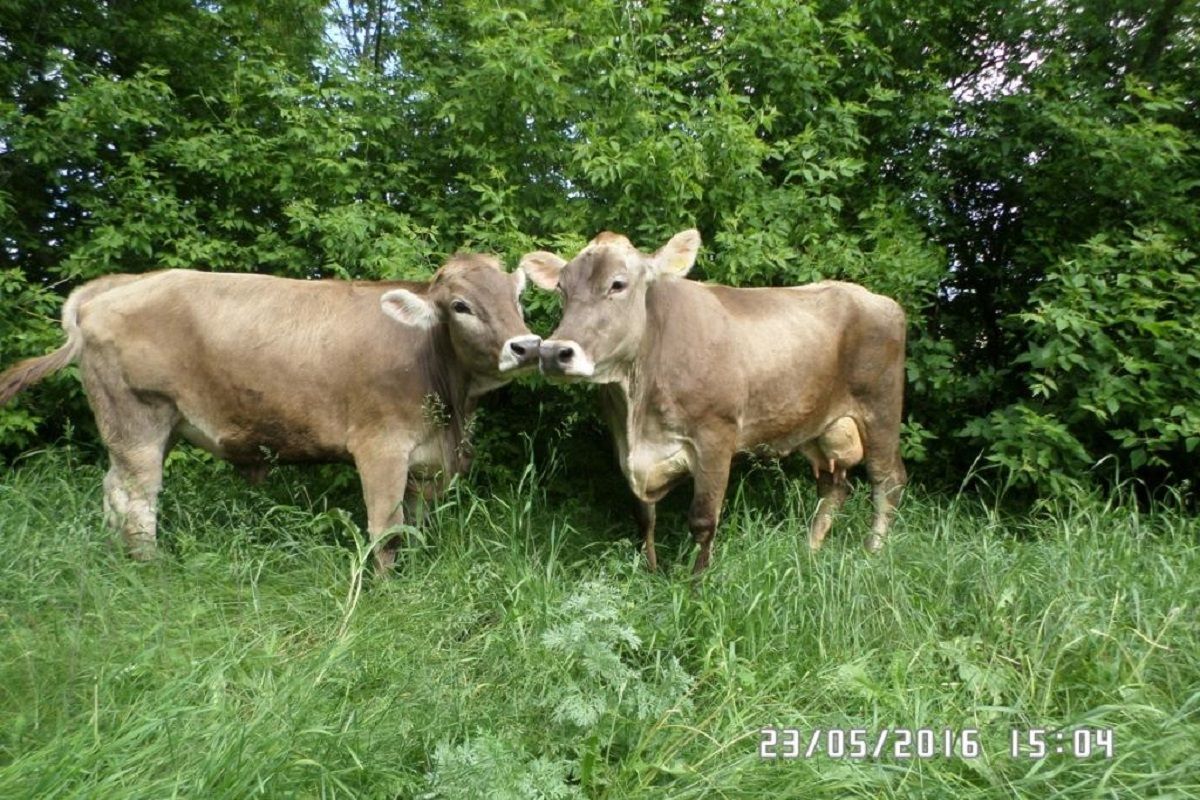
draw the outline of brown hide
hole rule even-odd
[[[564,298],[564,314],[558,329],[542,344],[541,365],[548,377],[579,378],[603,384],[602,404],[616,442],[620,464],[639,503],[638,517],[653,567],[654,504],[675,484],[690,475],[696,484],[689,524],[701,548],[696,564],[697,572],[706,565],[727,482],[730,460],[738,450],[782,455],[799,450],[807,456],[817,477],[821,501],[810,532],[810,546],[819,547],[848,489],[845,471],[864,460],[875,491],[876,517],[867,545],[872,551],[882,546],[905,475],[898,451],[904,376],[905,316],[897,303],[854,284],[828,281],[802,287],[747,289],[697,283],[678,276],[689,269],[700,241],[694,231],[678,235],[655,255],[640,253],[619,236],[600,235],[569,264],[549,254],[530,254],[522,263],[540,286],[558,288]]]
[[[84,385],[112,463],[105,484],[106,518],[123,532],[134,556],[149,557],[155,548],[155,514],[164,454],[179,436],[236,464],[247,475],[258,477],[274,462],[353,461],[361,474],[373,540],[403,520],[399,505],[409,481],[436,483],[465,466],[464,423],[480,395],[535,363],[538,340],[525,327],[517,301],[524,275],[503,273],[491,257],[462,255],[445,264],[431,283],[291,280],[266,276],[175,270],[139,276],[108,276],[77,289],[64,308],[63,322],[69,341],[57,352],[21,363],[0,377],[0,402],[72,359],[78,360]],[[394,545],[376,551],[379,567],[390,566]],[[429,492],[428,486],[413,485],[411,492]]]

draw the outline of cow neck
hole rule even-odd
[[[474,407],[474,402],[469,395],[470,374],[459,361],[451,343],[448,327],[444,324],[437,324],[430,329],[427,341],[428,349],[421,361],[429,393],[437,397],[441,407],[438,412],[445,425],[445,436],[444,443],[447,453],[456,455],[455,472],[460,466],[459,462],[467,456],[465,438],[467,421]]]
[[[659,348],[669,321],[668,316],[661,313],[660,305],[663,299],[658,282],[647,288],[645,327],[636,354],[633,358],[614,369],[615,380],[602,386],[609,395],[608,401],[623,410],[627,430],[632,430],[640,421],[637,417],[651,406],[649,395],[653,387]]]
[[[614,370],[615,380],[604,384],[622,395],[627,404],[645,392],[649,387],[649,371],[645,368],[648,364],[645,342],[634,359]]]

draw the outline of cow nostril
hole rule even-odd
[[[526,348],[523,344],[513,341],[515,342],[510,342],[510,348],[516,356],[524,356],[527,352]]]
[[[559,349],[556,357],[561,362],[567,362],[571,360],[573,356],[573,348],[569,347],[563,347]]]

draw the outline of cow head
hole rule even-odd
[[[461,364],[473,375],[502,383],[522,372],[537,367],[540,337],[531,334],[524,321],[518,298],[525,285],[525,275],[521,270],[505,273],[496,257],[476,254],[457,254],[441,267],[424,294],[402,289],[390,290],[381,296],[383,312],[406,325],[427,330],[445,324],[454,351]]]
[[[601,233],[568,263],[554,254],[542,251],[526,254],[520,266],[538,286],[548,290],[558,289],[565,307],[561,323],[540,348],[541,369],[548,377],[586,379],[595,382],[610,382],[617,379],[623,365],[633,361],[646,328],[646,292],[653,282],[663,277],[685,275],[694,264],[700,243],[699,233],[693,229],[680,232],[652,255],[636,250],[626,237],[608,232]]]

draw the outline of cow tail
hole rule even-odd
[[[67,337],[65,344],[48,354],[23,360],[0,374],[0,405],[4,405],[18,393],[65,367],[76,359],[82,349],[83,341],[78,319],[80,307],[97,295],[141,277],[140,275],[113,275],[99,278],[75,289],[69,296],[63,307],[61,323]]]

